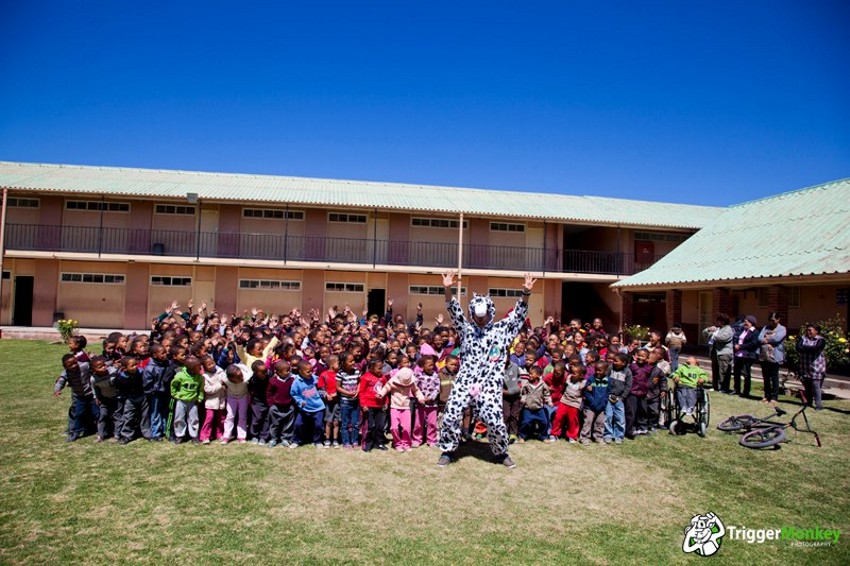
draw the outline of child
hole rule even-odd
[[[360,425],[360,408],[357,394],[360,378],[360,373],[356,367],[354,354],[345,351],[340,358],[341,366],[337,376],[337,391],[340,398],[339,402],[341,426],[341,437],[343,449],[351,449],[357,445]]]
[[[649,377],[649,388],[646,399],[647,419],[647,432],[650,433],[655,431],[659,424],[660,414],[661,399],[666,397],[667,393],[667,379],[669,364],[663,360],[663,352],[660,348],[650,349],[648,362],[652,368]]]
[[[622,444],[625,433],[624,399],[628,396],[632,386],[632,373],[627,365],[630,357],[627,353],[618,352],[612,354],[613,362],[607,374],[609,396],[605,411],[605,432],[604,441],[609,445],[612,441],[618,444]]]
[[[164,439],[168,408],[168,392],[165,380],[169,365],[165,348],[158,344],[154,344],[150,349],[151,359],[144,369],[142,379],[144,392],[147,398],[149,414],[150,439],[158,441]]]
[[[262,360],[255,360],[251,367],[252,374],[248,382],[248,386],[251,397],[251,420],[249,433],[252,443],[264,445],[269,441],[269,411],[268,390],[270,381],[268,368]],[[289,363],[285,362],[286,371],[285,375],[289,375]]]
[[[207,355],[201,360],[204,372],[204,418],[200,433],[200,440],[202,444],[209,444],[213,437],[222,438],[223,428],[222,413],[227,405],[225,401],[227,393],[224,373],[216,364],[212,355]]]
[[[415,384],[423,394],[424,402],[417,403],[414,426],[412,432],[412,447],[416,448],[426,442],[431,447],[437,446],[437,415],[438,409],[437,404],[440,392],[440,378],[436,371],[436,356],[422,356],[418,362],[419,370],[414,373]]]
[[[565,387],[561,400],[559,411],[563,411],[564,416],[567,423],[566,434],[569,443],[573,443],[577,442],[579,435],[579,414],[582,402],[582,395],[585,383],[585,369],[583,365],[579,364],[570,364],[570,375]]]
[[[647,396],[650,385],[650,375],[653,366],[648,363],[649,357],[649,350],[642,348],[634,355],[634,361],[629,367],[632,373],[632,387],[626,399],[625,414],[626,418],[625,433],[626,438],[633,439],[635,435],[647,434]]]
[[[386,379],[382,376],[383,362],[380,358],[373,358],[368,365],[368,371],[361,376],[358,392],[358,397],[362,415],[367,424],[367,430],[363,443],[363,451],[368,452],[375,448],[386,451],[384,432],[385,426],[385,420],[383,408],[384,402],[378,391],[384,386]]]
[[[598,443],[603,443],[606,410],[608,403],[608,383],[607,374],[610,366],[607,361],[601,360],[596,362],[592,376],[588,376],[585,384],[584,403],[584,423],[581,433],[581,444],[587,446],[594,440]]]
[[[297,412],[295,419],[295,439],[292,445],[296,447],[310,438],[315,447],[322,447],[321,439],[323,427],[325,404],[318,390],[316,377],[312,373],[312,368],[309,362],[302,360],[298,366],[298,377],[292,385],[291,394],[296,406]],[[313,432],[308,438],[306,432]]]
[[[566,370],[566,365],[562,362],[556,362],[553,366],[553,372],[542,379],[549,389],[555,409],[554,411],[550,411],[549,415],[551,426],[548,442],[556,442],[563,432],[563,424],[567,414],[566,407],[561,405],[561,398],[565,390],[567,381]]]
[[[438,403],[438,424],[442,423],[442,416],[445,411],[446,405],[453,385],[458,373],[460,364],[458,356],[452,355],[446,356],[445,365],[439,374],[440,380],[440,391]],[[462,425],[463,434],[467,436],[469,429],[469,417],[466,410],[464,414]]]
[[[114,383],[119,393],[120,397],[124,399],[123,420],[118,444],[127,444],[135,438],[137,431],[145,438],[150,440],[149,412],[143,385],[143,377],[135,356],[129,355],[121,359],[121,369],[114,378]]]
[[[72,392],[72,398],[74,421],[66,439],[69,442],[73,442],[85,434],[87,428],[86,422],[90,416],[92,425],[99,420],[99,410],[92,390],[91,379],[91,371],[88,363],[79,363],[74,354],[70,353],[62,356],[62,362],[64,369],[55,384],[53,393],[57,398],[66,384],[70,385]]]
[[[226,406],[226,415],[223,436],[221,440],[221,444],[227,444],[231,438],[235,421],[237,432],[237,439],[240,444],[247,442],[247,415],[249,402],[248,391],[248,385],[239,366],[231,365],[226,369],[224,383],[227,389]]]
[[[673,380],[676,385],[675,392],[677,401],[679,408],[685,415],[695,419],[694,414],[696,403],[696,388],[702,386],[706,381],[708,376],[706,372],[699,367],[699,363],[695,357],[692,356],[673,373]]]
[[[665,337],[665,343],[668,348],[669,357],[670,359],[671,371],[675,372],[678,368],[679,364],[678,360],[682,347],[687,343],[687,339],[681,327],[681,323],[676,322]]]
[[[393,441],[393,447],[400,452],[411,451],[411,427],[410,398],[415,397],[419,403],[424,403],[425,399],[421,392],[414,382],[414,372],[408,368],[401,368],[392,378],[383,385],[377,393],[378,397],[382,398],[390,395],[391,430]]]
[[[519,427],[519,420],[522,407],[521,400],[521,386],[522,388],[520,369],[518,365],[514,363],[513,358],[509,358],[506,362],[505,377],[503,385],[503,417],[509,436],[509,443],[515,443],[518,437]]]
[[[107,366],[104,356],[92,356],[90,363],[91,374],[91,385],[99,411],[97,426],[97,434],[95,442],[103,442],[111,433],[116,439],[120,436],[123,407],[118,405],[118,393],[112,381],[118,370]]]
[[[176,374],[170,384],[170,388],[174,410],[172,414],[175,439],[175,445],[183,442],[187,433],[193,441],[197,441],[199,431],[198,404],[203,398],[203,380],[200,361],[194,357],[186,357],[182,368]]]
[[[551,394],[547,385],[541,380],[542,368],[535,364],[529,367],[528,380],[521,389],[521,402],[524,407],[519,432],[519,442],[524,442],[530,436],[535,436],[542,441],[547,440],[547,431],[549,424],[547,408],[553,406]]]
[[[328,447],[332,445],[335,449],[340,447],[338,440],[340,425],[340,414],[339,397],[337,393],[337,374],[340,366],[339,361],[339,357],[334,355],[328,358],[328,368],[319,376],[318,387],[322,394],[326,404],[325,417],[325,437],[324,446]]]
[[[295,419],[295,406],[291,394],[291,390],[294,379],[290,372],[290,362],[282,359],[276,362],[274,366],[274,376],[267,379],[268,384],[266,394],[266,398],[268,405],[269,424],[268,429],[269,438],[268,447],[273,448],[279,444],[284,447],[297,446],[292,444]],[[254,371],[256,376],[266,372],[265,364],[258,359],[254,364]]]
[[[85,348],[87,345],[87,340],[85,336],[79,335],[69,337],[68,342],[68,346],[71,354],[75,356],[78,362],[90,363],[89,355],[85,352]]]

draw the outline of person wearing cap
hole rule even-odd
[[[750,397],[751,379],[751,368],[757,358],[760,344],[758,339],[757,320],[754,315],[747,315],[744,319],[740,331],[734,338],[733,381],[735,394],[746,398]],[[743,373],[744,380],[742,389],[741,377]],[[727,383],[723,388],[729,388]]]
[[[528,312],[528,298],[536,281],[531,274],[526,273],[521,296],[514,308],[504,319],[494,322],[495,307],[489,296],[475,295],[468,306],[471,320],[467,320],[459,303],[452,293],[452,288],[455,284],[456,272],[450,271],[442,275],[448,311],[459,336],[461,351],[461,366],[448,400],[441,427],[439,445],[442,453],[437,464],[442,467],[451,463],[461,438],[461,418],[465,408],[472,405],[474,411],[487,428],[488,438],[492,452],[498,461],[511,469],[516,466],[508,454],[508,436],[503,418],[502,393],[506,360],[509,354],[509,347],[523,326]]]
[[[379,398],[390,395],[390,412],[393,447],[400,452],[409,452],[412,446],[411,431],[411,408],[410,399],[415,398],[418,403],[424,404],[425,399],[422,393],[415,383],[413,371],[408,367],[403,367],[398,370],[393,377],[385,383],[378,393]]]

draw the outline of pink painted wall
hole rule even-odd
[[[409,318],[415,316],[415,301],[412,301],[409,296],[409,275],[405,273],[388,273],[387,278],[387,286],[386,295],[387,299],[392,298],[394,302],[393,307],[394,314],[402,314]]]
[[[238,268],[234,267],[224,267],[220,266],[216,268],[215,281],[215,292],[216,308],[220,314],[229,314],[236,313],[237,304],[238,282]]]
[[[59,265],[59,261],[53,260],[35,260],[32,326],[53,326],[53,315],[57,300]]]
[[[325,272],[321,270],[304,270],[302,281],[302,304],[301,309],[304,314],[314,308],[319,310],[319,312],[324,313]]]
[[[147,318],[150,278],[150,266],[146,263],[131,262],[126,265],[125,293],[124,306],[124,327],[131,329],[144,329],[150,327],[150,322]]]

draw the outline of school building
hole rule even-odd
[[[596,197],[259,175],[0,162],[0,187],[2,191],[2,277],[0,325],[51,326],[57,318],[75,318],[86,327],[143,328],[173,300],[205,302],[223,314],[240,313],[254,306],[272,312],[349,305],[356,312],[383,313],[388,298],[394,299],[394,311],[412,318],[421,301],[428,325],[444,308],[441,272],[461,268],[463,293],[491,293],[501,314],[515,304],[525,271],[540,277],[530,302],[531,323],[541,324],[545,317],[602,317],[609,329],[621,323],[621,298],[608,286],[647,268],[679,246],[724,210],[719,208]],[[633,292],[632,314],[643,308],[646,317],[664,321],[664,306],[653,292]]]
[[[834,318],[838,315],[848,322],[848,294],[850,290],[850,179],[844,179],[730,207],[719,214],[692,237],[649,268],[611,285],[622,298],[622,314],[625,322],[642,323],[641,302],[652,300],[664,305],[666,319],[657,327],[664,328],[680,321],[690,340],[706,341],[700,330],[713,324],[717,313],[722,312],[734,317],[740,314],[755,314],[760,324],[766,324],[768,312],[778,312],[790,335],[796,334],[801,325]]]

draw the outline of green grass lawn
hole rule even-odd
[[[850,401],[828,401],[828,410],[810,414],[814,426],[821,434],[823,448],[814,447],[810,436],[789,434],[791,441],[778,450],[753,451],[737,446],[738,436],[719,433],[713,426],[729,413],[766,412],[760,403],[713,394],[713,423],[708,437],[658,435],[617,446],[544,445],[533,441],[510,450],[519,467],[511,471],[488,461],[488,448],[479,442],[463,448],[460,461],[445,469],[436,468],[437,451],[423,447],[408,454],[332,450],[267,448],[249,445],[176,446],[166,443],[94,444],[91,436],[70,444],[63,439],[70,390],[57,400],[50,396],[64,347],[37,342],[4,340],[0,342],[0,448],[0,560],[4,563],[226,563],[260,561],[267,563],[535,563],[662,564],[702,561],[681,551],[683,532],[693,514],[713,511],[727,524],[753,528],[816,527],[841,529],[839,543],[827,548],[796,548],[785,542],[748,543],[726,539],[711,564],[849,564],[850,556]]]

